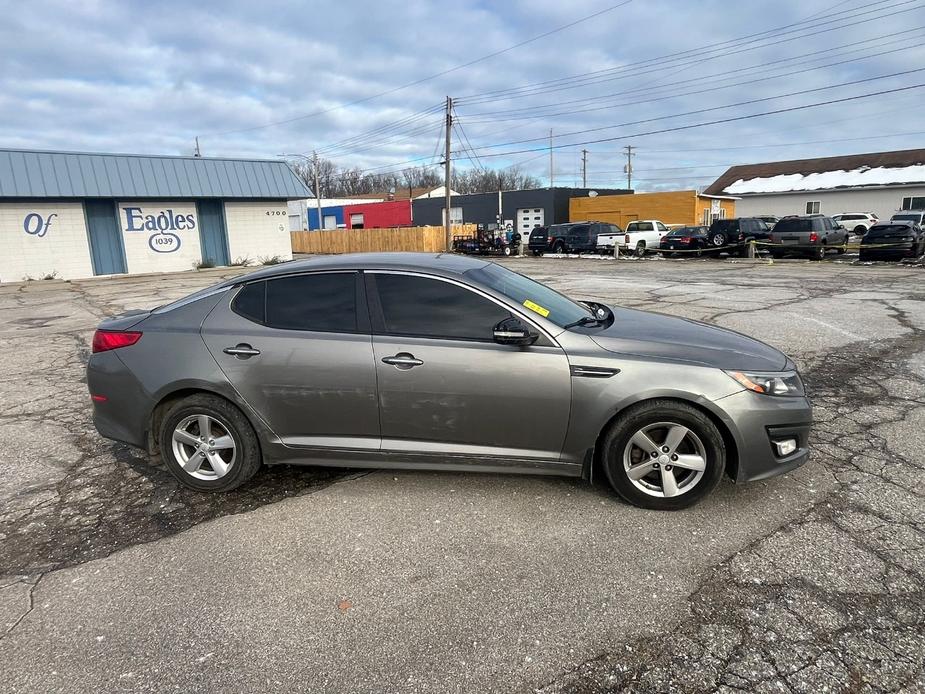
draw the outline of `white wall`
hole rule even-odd
[[[17,282],[31,277],[37,279],[52,273],[63,279],[81,278],[93,275],[83,205],[79,203],[2,203],[0,207],[0,282]]]
[[[830,216],[845,212],[873,212],[881,219],[887,219],[901,209],[903,197],[915,196],[920,197],[925,196],[925,187],[904,186],[892,188],[830,191],[748,196],[736,201],[736,216],[747,216],[770,214],[781,216],[793,214],[805,214],[807,201],[820,201],[820,213]]]
[[[127,271],[131,273],[164,272],[191,270],[201,259],[201,250],[199,234],[199,222],[194,202],[120,202],[118,206],[119,223],[122,233],[125,250]]]
[[[229,246],[229,256],[232,261],[243,258],[249,258],[254,261],[264,258],[275,256],[288,260],[292,259],[292,251],[288,217],[289,210],[286,202],[226,202],[224,207]]]

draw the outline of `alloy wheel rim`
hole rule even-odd
[[[623,458],[624,470],[630,482],[639,490],[648,495],[663,498],[671,498],[683,495],[695,488],[705,474],[707,458],[705,448],[700,438],[690,428],[675,422],[659,422],[642,427],[629,440],[624,450]]]
[[[231,470],[236,460],[236,444],[227,426],[215,418],[205,414],[198,414],[186,417],[178,423],[172,434],[172,450],[175,459],[187,474],[197,479],[210,481],[222,478]]]

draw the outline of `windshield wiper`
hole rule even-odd
[[[586,316],[564,326],[564,329],[569,329],[575,327],[579,327],[604,324],[605,318],[596,318],[592,316]]]

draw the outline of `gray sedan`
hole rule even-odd
[[[684,319],[571,299],[497,264],[463,256],[392,253],[315,258],[276,266],[228,281],[152,311],[136,311],[104,321],[95,334],[87,373],[96,427],[103,436],[159,453],[170,471],[186,486],[203,491],[225,491],[247,482],[264,463],[403,469],[466,470],[590,477],[602,471],[619,496],[643,508],[676,509],[693,505],[716,487],[725,472],[737,482],[764,479],[793,469],[807,461],[812,410],[793,362],[774,348],[735,332]]]

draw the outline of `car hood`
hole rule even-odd
[[[755,371],[780,371],[789,367],[790,361],[783,353],[764,343],[733,331],[682,318],[672,317],[639,310],[611,307],[615,317],[612,325],[602,330],[589,329],[587,333],[600,347],[612,352],[688,362],[700,365],[730,370]]]

